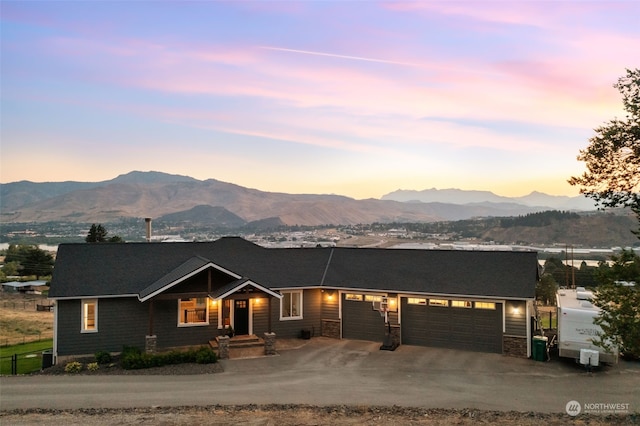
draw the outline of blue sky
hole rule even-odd
[[[520,196],[536,190],[558,195],[578,194],[566,181],[584,169],[575,158],[598,126],[615,117],[624,118],[620,97],[612,85],[630,68],[638,67],[640,36],[640,2],[630,1],[357,2],[353,1],[296,2],[49,1],[1,2],[1,181],[100,181],[134,170],[154,170],[206,179],[212,178],[266,191],[297,193],[333,193],[359,198],[379,197],[396,189],[452,188],[489,190],[501,195]]]

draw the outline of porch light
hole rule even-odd
[[[512,311],[513,314],[515,315],[519,315],[520,311],[518,307],[514,307]]]
[[[260,304],[261,299],[259,298],[255,298],[253,299],[254,301],[254,305],[256,305]]]
[[[332,301],[333,299],[333,294],[327,294],[327,300]]]

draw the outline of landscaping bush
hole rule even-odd
[[[195,359],[196,363],[203,364],[217,363],[217,356],[215,352],[209,347],[203,346],[196,351],[196,355]]]
[[[65,367],[65,372],[70,373],[79,373],[83,368],[83,364],[79,362],[75,361],[74,361],[67,363]]]
[[[87,370],[91,371],[95,371],[99,370],[99,366],[97,362],[95,362],[87,364]]]
[[[217,362],[217,358],[215,352],[210,348],[206,347],[202,347],[197,349],[193,349],[186,351],[173,351],[155,354],[144,353],[140,350],[136,348],[124,348],[121,357],[121,366],[125,369],[139,369],[148,368],[185,363],[199,363],[204,364]]]
[[[97,363],[100,364],[107,364],[111,362],[112,361],[112,357],[110,353],[105,351],[99,351],[95,353],[95,358]]]

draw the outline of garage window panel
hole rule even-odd
[[[433,306],[448,307],[449,305],[449,301],[445,299],[429,299],[429,306]]]
[[[472,308],[472,303],[471,301],[457,300],[452,300],[451,303],[451,307],[462,308]]]
[[[363,295],[361,294],[346,293],[345,296],[345,300],[356,301],[363,301]]]
[[[480,309],[495,310],[496,308],[496,304],[492,302],[475,302],[475,307],[476,309]]]
[[[408,298],[407,301],[408,304],[413,305],[426,305],[427,303],[427,299],[425,298]]]

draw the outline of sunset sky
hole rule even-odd
[[[153,170],[205,179],[211,178],[265,191],[296,193],[333,193],[358,198],[378,197],[397,189],[457,188],[492,191],[503,196],[522,196],[535,190],[557,195],[577,195],[566,179],[583,171],[584,165],[575,159],[596,128],[612,118],[624,118],[620,94],[611,86],[629,69],[640,65],[640,1],[579,1],[401,2],[339,1],[179,2],[127,1],[1,1],[1,181],[103,181],[133,170]]]

